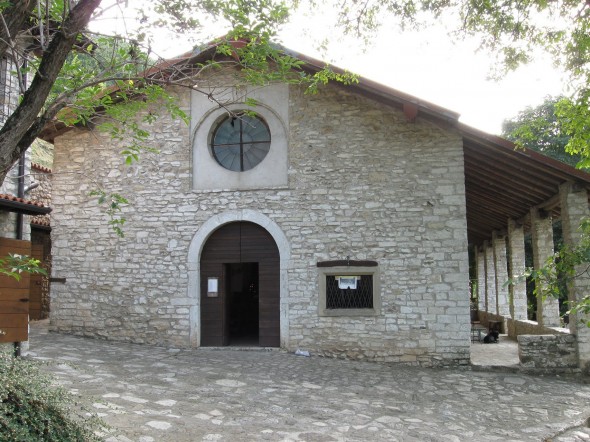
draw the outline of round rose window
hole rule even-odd
[[[250,170],[259,164],[269,152],[271,140],[270,132],[265,122],[260,117],[241,114],[226,117],[218,123],[213,132],[211,147],[214,158],[221,166],[229,170],[238,172]]]

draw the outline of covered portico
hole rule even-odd
[[[569,329],[562,328],[558,300],[553,298],[537,300],[536,321],[530,320],[527,314],[527,292],[525,280],[508,284],[508,280],[525,272],[525,235],[530,234],[534,267],[539,268],[554,251],[553,223],[560,219],[564,243],[576,244],[580,236],[579,227],[583,219],[589,215],[588,194],[590,187],[590,174],[530,150],[517,149],[510,142],[463,125],[458,126],[463,136],[468,237],[469,245],[473,247],[477,269],[477,309],[480,320],[485,324],[491,321],[499,321],[511,337],[518,338],[522,363],[524,353],[531,364],[563,364],[560,368],[588,370],[590,366],[590,330],[573,315],[569,318]],[[582,273],[568,287],[569,301],[580,300],[590,290],[590,278],[587,273]],[[563,350],[569,348],[567,357],[548,359],[545,350],[552,346]],[[532,348],[544,354],[537,360],[528,354]]]

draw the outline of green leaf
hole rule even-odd
[[[96,189],[89,192],[90,196],[99,196],[98,201],[97,199],[99,205],[105,205],[105,213],[109,219],[108,224],[118,237],[124,237],[124,233],[121,227],[127,220],[121,215],[122,209],[122,205],[128,204],[129,202],[125,197],[118,193],[114,192],[108,194],[104,189]]]

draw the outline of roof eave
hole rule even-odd
[[[514,143],[502,137],[490,134],[459,122],[457,127],[464,139],[471,140],[477,143],[489,146],[493,146],[495,149],[523,157],[554,170],[559,173],[569,175],[580,181],[590,188],[590,174],[584,171],[530,149],[520,148]]]
[[[386,100],[391,103],[395,103],[403,107],[404,104],[411,104],[417,106],[419,112],[449,123],[457,123],[460,116],[460,114],[446,108],[442,107],[396,89],[389,87],[359,75],[359,83],[350,85],[342,85],[343,87],[355,90],[371,98],[376,98],[380,101]],[[347,72],[346,70],[337,66],[331,65],[322,61],[298,52],[276,45],[286,54],[304,62],[303,69],[309,72],[318,72],[327,67],[339,74],[343,74]]]
[[[39,215],[48,214],[52,211],[52,207],[39,206],[22,202],[9,200],[0,198],[0,210],[28,215]]]

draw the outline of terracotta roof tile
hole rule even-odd
[[[49,168],[41,165],[37,163],[31,163],[31,168],[42,172],[48,173],[52,173],[52,170]]]
[[[39,207],[46,207],[42,204],[44,203],[28,200],[23,199],[10,194],[0,194],[0,199],[31,205]]]
[[[47,218],[37,217],[35,217],[31,219],[30,224],[38,226],[49,227],[50,227],[50,220]]]

